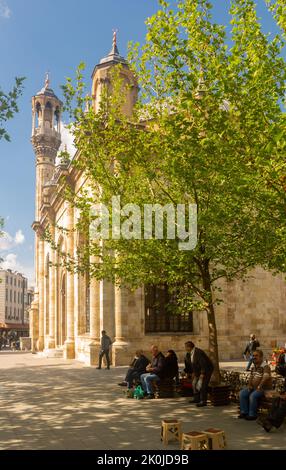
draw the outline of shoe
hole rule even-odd
[[[270,432],[272,428],[272,425],[269,423],[265,422],[263,425],[263,427],[266,432]]]
[[[99,370],[102,368],[100,367],[95,368]]]
[[[200,403],[198,402],[200,401],[193,399],[189,400],[189,403],[194,404]]]
[[[252,421],[257,420],[257,417],[251,416],[247,416],[244,418],[248,421]]]
[[[240,419],[245,419],[249,416],[243,413],[240,413],[237,418]]]
[[[207,403],[203,402],[200,402],[195,405],[198,407],[202,407],[207,406]]]
[[[149,399],[154,399],[155,398],[154,394],[148,394],[146,398]]]
[[[106,367],[106,370],[110,370],[110,367]]]
[[[125,381],[122,382],[117,384],[120,386],[127,386],[127,382],[123,382]]]

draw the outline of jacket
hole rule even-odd
[[[109,336],[105,335],[101,337],[101,350],[104,351],[108,351],[112,343],[112,342]]]
[[[162,378],[165,379],[171,379],[175,378],[178,379],[179,373],[178,361],[176,357],[172,356],[168,356],[165,358],[165,362],[163,370]]]
[[[151,373],[157,374],[156,375],[161,378],[162,376],[163,378],[165,362],[165,358],[163,354],[160,352],[156,355],[158,356],[153,357],[151,361],[151,366],[154,370]]]
[[[190,374],[194,373],[197,377],[198,375],[203,374],[212,373],[214,369],[213,363],[204,351],[196,347],[193,356],[193,362],[191,362],[191,355],[186,354],[185,361],[185,366],[186,364],[185,372]]]
[[[244,353],[245,354],[247,353],[252,354],[260,345],[259,341],[255,339],[256,340],[252,340],[247,343]]]
[[[138,358],[135,358],[131,365],[132,370],[133,369],[141,375],[142,374],[146,372],[146,367],[150,362],[146,356],[142,355]]]

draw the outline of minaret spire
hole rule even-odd
[[[45,84],[44,87],[45,89],[49,88],[50,84],[50,72],[46,72]]]
[[[113,39],[112,48],[109,54],[110,55],[119,55],[119,51],[117,45],[117,37],[118,29],[113,29]]]

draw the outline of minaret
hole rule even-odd
[[[41,219],[41,207],[44,201],[44,187],[52,178],[54,174],[56,156],[61,143],[60,124],[62,103],[56,96],[50,86],[48,73],[47,74],[44,87],[32,98],[32,134],[31,141],[35,152],[36,160],[36,186],[35,209],[35,221],[32,226],[35,231],[35,267],[36,281],[34,301],[32,303],[30,313],[31,318],[30,327],[30,333],[32,345],[32,351],[36,350],[41,351],[44,349],[45,323],[45,315],[44,317],[45,305],[44,287],[45,279],[45,242],[42,237],[42,229],[40,225]]]
[[[47,74],[44,87],[32,98],[32,136],[31,140],[36,156],[36,190],[35,213],[35,221],[40,221],[40,211],[43,195],[43,188],[46,183],[51,180],[54,173],[56,156],[61,143],[60,126],[62,102],[56,96],[50,86],[49,76]]]
[[[103,88],[106,87],[111,90],[111,86],[109,72],[115,66],[120,64],[121,68],[120,75],[123,80],[124,90],[122,98],[122,111],[127,116],[131,116],[135,104],[137,99],[139,89],[138,84],[134,75],[130,69],[128,63],[124,57],[120,56],[117,44],[117,31],[113,31],[113,39],[112,48],[108,55],[100,60],[100,63],[95,66],[92,76],[92,95],[93,105],[96,112],[99,110]]]

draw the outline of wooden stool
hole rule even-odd
[[[221,430],[212,428],[203,431],[206,436],[208,437],[209,443],[209,449],[212,450],[218,450],[222,449],[226,447],[226,439],[225,432]]]
[[[202,432],[190,431],[192,432],[184,433],[182,435],[181,446],[181,450],[208,450],[209,448],[208,442],[208,437]]]
[[[164,445],[168,445],[169,441],[174,440],[181,441],[181,422],[176,419],[172,419],[168,420],[163,420],[161,424],[161,442],[162,440]]]

